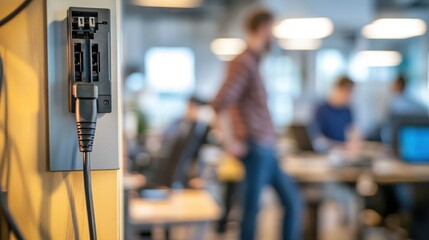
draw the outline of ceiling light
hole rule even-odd
[[[426,24],[423,20],[419,19],[404,19],[385,18],[376,20],[370,24],[366,25],[362,30],[362,34],[367,38],[378,39],[404,39],[422,35],[426,33]]]
[[[358,52],[355,58],[355,62],[358,66],[369,67],[390,67],[397,66],[401,63],[402,59],[402,57],[400,53],[396,51],[360,51],[362,52]]]
[[[229,61],[233,59],[236,56],[243,52],[246,48],[246,44],[242,39],[238,38],[219,38],[212,41],[211,45],[211,49],[214,54],[217,55],[220,60],[225,61]]]
[[[201,0],[133,0],[133,4],[136,5],[147,7],[151,7],[170,8],[196,8],[200,6],[201,6]]]
[[[274,26],[273,31],[274,36],[281,39],[287,38],[296,39],[319,39],[324,38],[332,34],[334,28],[333,24],[331,20],[327,18],[297,18],[295,19],[286,19],[282,21],[278,24]]]
[[[279,44],[283,49],[290,50],[315,50],[320,48],[322,41],[319,39],[281,39],[279,40]]]

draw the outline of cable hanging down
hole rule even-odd
[[[0,27],[4,25],[18,15],[31,1],[32,0],[26,0],[20,4],[16,9],[6,16],[4,18],[0,19]]]
[[[83,154],[83,168],[85,192],[87,213],[90,237],[91,240],[97,240],[96,230],[96,226],[93,202],[91,178],[90,157],[90,153],[92,150],[96,126],[97,108],[98,88],[94,83],[78,82],[73,85],[73,95],[76,104],[75,111],[77,131],[78,133],[79,149]]]
[[[25,239],[24,238],[18,226],[12,216],[12,215],[9,210],[7,202],[7,198],[6,193],[2,190],[0,188],[0,201],[1,209],[3,212],[5,216],[7,223],[9,227],[12,231],[16,238],[16,239],[21,240]]]
[[[91,177],[90,160],[90,153],[88,152],[84,152],[83,155],[83,167],[84,179],[85,193],[86,201],[87,215],[89,224],[89,228],[91,239],[96,239],[96,230],[95,217],[93,204],[92,191]]]

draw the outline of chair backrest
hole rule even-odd
[[[208,126],[206,123],[198,122],[182,122],[173,140],[173,143],[171,149],[166,158],[162,159],[156,172],[154,183],[162,186],[171,187],[174,182],[179,182],[184,183],[186,177],[188,173],[193,160],[197,156],[200,149],[206,138],[208,131]]]

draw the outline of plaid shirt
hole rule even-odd
[[[225,79],[212,104],[216,112],[220,112],[225,110],[229,110],[230,114],[233,132],[235,138],[244,141],[249,140],[259,144],[271,146],[275,145],[275,133],[267,103],[267,95],[264,84],[259,71],[260,56],[248,49],[230,62]]]

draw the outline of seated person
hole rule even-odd
[[[185,112],[184,116],[179,118],[174,121],[169,125],[164,133],[163,139],[164,145],[164,147],[170,147],[165,144],[171,142],[171,140],[175,138],[182,126],[182,128],[188,125],[191,123],[198,121],[198,113],[200,108],[206,104],[206,103],[195,97],[191,97],[188,101]],[[167,149],[162,149],[165,150]]]
[[[402,121],[407,118],[411,119],[417,117],[426,117],[429,115],[428,108],[419,102],[414,98],[408,94],[406,92],[407,81],[403,76],[399,76],[393,83],[391,88],[392,96],[391,96],[388,108],[387,118],[384,122],[383,126],[380,133],[382,142],[388,145],[393,144],[394,131],[398,124],[398,121]]]
[[[336,82],[328,98],[317,106],[313,118],[310,131],[313,139],[315,150],[324,152],[338,145],[343,146],[349,151],[353,149],[355,144],[349,144],[354,142],[350,130],[352,130],[354,120],[350,104],[354,83],[353,81],[346,77],[341,77]],[[342,217],[352,236],[356,236],[358,209],[358,203],[353,188],[347,185],[336,183],[329,183],[324,185],[325,199],[326,202],[333,202],[340,205],[343,213]],[[347,140],[347,146],[344,145]]]
[[[350,102],[354,85],[353,81],[346,77],[341,77],[336,83],[332,91],[327,100],[318,105],[315,111],[311,128],[312,133],[316,148],[320,150],[330,147],[338,143],[344,143],[346,140],[348,131],[352,129],[353,121],[353,115],[350,106]]]
[[[392,91],[393,95],[390,101],[389,110],[390,115],[428,115],[428,109],[411,96],[406,93],[406,80],[403,76],[399,76],[394,82],[392,86]]]
[[[201,147],[205,143],[209,129],[209,119],[204,119],[200,116],[209,114],[201,114],[205,103],[197,98],[193,97],[188,102],[184,116],[174,121],[166,130],[162,139],[162,146],[159,152],[159,158],[154,167],[156,170],[151,172],[155,175],[153,182],[159,185],[171,186],[180,188],[185,187],[190,184],[194,187],[201,187],[201,181],[198,179],[193,179],[197,168],[197,161]]]
[[[428,185],[427,183],[405,184],[398,184],[394,186],[392,196],[388,196],[389,202],[395,198],[400,207],[399,212],[405,213],[410,218],[407,229],[412,239],[426,239],[429,234],[429,230],[426,225],[429,221],[429,208],[426,203],[429,199],[429,195],[427,191]],[[392,91],[393,95],[390,102],[388,115],[382,135],[383,141],[388,144],[393,142],[394,131],[396,127],[395,121],[408,118],[413,119],[420,117],[428,117],[428,108],[422,104],[406,92],[407,82],[403,76],[399,76],[394,82],[392,86]],[[395,212],[393,208],[391,212]],[[404,224],[405,220],[401,223]]]

